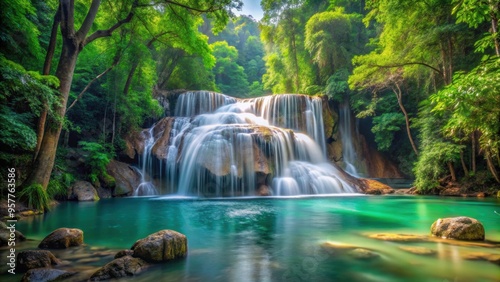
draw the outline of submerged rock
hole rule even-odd
[[[122,250],[115,254],[114,258],[116,259],[119,258],[126,256],[133,256],[134,252],[133,250]]]
[[[83,231],[79,229],[59,228],[54,231],[44,238],[38,247],[44,249],[62,249],[74,246],[79,246],[83,244]]]
[[[99,197],[97,192],[93,185],[89,182],[85,181],[78,181],[72,185],[69,189],[68,196],[68,200],[87,201],[95,201],[99,200]]]
[[[402,250],[413,254],[422,255],[432,255],[436,254],[436,251],[433,250],[428,248],[423,247],[409,246],[399,246],[398,248]]]
[[[462,258],[469,260],[478,260],[487,261],[495,264],[500,266],[500,254],[487,253],[483,252],[472,252],[474,253],[469,253],[462,255]]]
[[[31,269],[27,272],[25,274],[22,278],[21,282],[39,282],[58,281],[63,280],[76,274],[75,272],[70,272],[57,269],[43,268],[38,268],[34,269]]]
[[[376,233],[378,234],[372,234],[368,235],[369,238],[386,241],[401,242],[419,242],[428,241],[428,237],[426,236],[419,235],[403,234],[381,233]]]
[[[130,277],[138,274],[142,272],[147,266],[146,262],[140,258],[136,258],[129,256],[125,256],[120,258],[115,259],[99,269],[90,277],[89,281],[99,281],[119,278]]]
[[[131,248],[134,252],[134,257],[138,257],[149,262],[162,262],[179,258],[187,257],[187,240],[186,236],[178,232],[171,230],[161,230],[143,239],[137,241]]]
[[[364,260],[368,260],[380,257],[380,255],[370,250],[362,248],[356,248],[354,249],[349,251],[346,253],[356,259]]]
[[[434,222],[431,227],[431,234],[434,236],[448,239],[467,240],[485,240],[485,233],[483,225],[477,220],[473,218],[461,216],[462,217],[445,218],[441,219],[441,218]]]
[[[28,250],[26,251],[21,251],[17,256],[17,265],[20,272],[24,272],[30,269],[51,267],[52,265],[56,265],[61,262],[49,251],[45,250]]]

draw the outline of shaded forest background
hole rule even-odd
[[[252,97],[281,93],[303,93],[311,95],[326,95],[334,104],[348,101],[357,117],[370,124],[371,137],[379,149],[394,159],[403,173],[414,180],[418,190],[432,192],[446,181],[458,183],[468,190],[495,189],[500,181],[500,72],[498,24],[500,0],[430,0],[424,1],[382,0],[378,1],[300,0],[261,1],[265,17],[259,22],[248,16],[235,17],[233,11],[242,5],[239,1],[72,1],[2,0],[0,30],[0,160],[3,171],[8,167],[19,168],[19,183],[26,179],[25,190],[51,198],[63,193],[76,177],[64,162],[75,149],[83,152],[86,165],[82,174],[90,182],[109,181],[104,169],[111,158],[120,157],[127,135],[149,124],[164,114],[155,97],[159,92],[179,89],[216,91],[237,97]],[[39,159],[48,150],[43,147],[43,130],[57,132],[53,164],[48,173],[50,177],[33,176],[44,164]],[[60,63],[70,40],[82,37],[75,48],[76,62],[67,93],[63,89],[67,79],[62,79]]]

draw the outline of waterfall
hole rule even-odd
[[[276,95],[251,99],[236,99],[219,93],[204,91],[182,93],[178,99],[175,110],[176,116],[165,118],[143,133],[148,138],[145,144],[141,165],[144,175],[159,175],[158,184],[163,192],[183,195],[216,197],[233,196],[325,194],[340,193],[354,193],[358,191],[346,179],[346,174],[326,160],[321,98],[303,95],[289,94]],[[145,188],[137,189],[145,194]]]
[[[149,172],[153,172],[153,160],[150,156],[151,154],[151,150],[155,142],[155,137],[154,139],[153,131],[154,127],[151,127],[145,135],[147,135],[144,150],[142,155],[140,159],[142,169],[139,171],[141,176],[141,181],[138,187],[133,191],[133,196],[144,196],[157,195],[158,191],[147,176]]]
[[[355,165],[357,158],[355,149],[353,144],[353,127],[350,108],[349,104],[346,100],[344,103],[340,104],[339,111],[339,129],[341,137],[342,147],[342,152],[343,162],[345,166],[345,171],[350,174],[356,177],[360,176],[357,170]]]

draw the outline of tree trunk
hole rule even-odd
[[[450,160],[447,164],[448,164],[448,168],[449,168],[452,180],[452,181],[456,181],[457,180],[456,175],[453,164]]]
[[[464,171],[465,176],[468,176],[469,174],[469,172],[466,164],[464,159],[464,155],[463,151],[460,151],[460,156],[462,167]]]
[[[488,168],[497,182],[500,183],[500,177],[497,172],[490,155],[489,153],[486,153],[486,159]]]
[[[471,156],[472,162],[472,171],[475,175],[476,171],[476,134],[474,130],[472,133],[472,152]]]
[[[55,51],[57,40],[57,34],[61,18],[60,6],[54,18],[52,27],[51,31],[51,35],[44,63],[42,75],[49,75],[50,73],[51,65]],[[43,103],[43,108],[40,114],[37,126],[37,141],[34,152],[33,157],[33,162],[35,162],[37,158],[40,149],[44,134],[45,130],[45,126],[48,112],[48,106],[46,100]]]
[[[417,147],[413,139],[411,134],[409,117],[407,112],[403,104],[402,99],[402,92],[397,82],[395,82],[396,89],[395,89],[394,93],[396,94],[399,106],[404,115],[406,124],[406,128],[407,134],[413,150],[414,150],[415,154],[418,155],[418,152]]]
[[[77,46],[77,42],[71,39],[63,40],[63,46],[61,55],[56,74],[60,81],[60,105],[58,105],[54,111],[55,116],[60,120],[48,119],[46,129],[41,143],[40,150],[34,164],[32,172],[25,182],[27,186],[34,184],[41,184],[44,189],[47,187],[53,167],[55,159],[57,147],[63,124],[62,120],[65,116],[66,106],[72,82],[74,70],[79,52],[79,48]]]

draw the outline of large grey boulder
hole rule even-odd
[[[38,247],[42,249],[62,249],[74,246],[78,246],[83,244],[83,231],[79,229],[59,228],[54,231],[44,238]]]
[[[473,218],[462,216],[461,217],[441,218],[434,222],[431,227],[431,234],[435,236],[448,239],[467,240],[485,240],[485,231],[483,225],[477,220]]]
[[[87,201],[95,201],[99,200],[99,197],[97,192],[93,185],[89,182],[85,181],[78,181],[72,185],[69,189],[68,196],[68,200]]]
[[[187,257],[187,240],[186,236],[178,232],[171,230],[161,230],[143,239],[138,240],[131,248],[134,252],[133,256],[143,259],[149,262],[162,262],[179,258]]]

